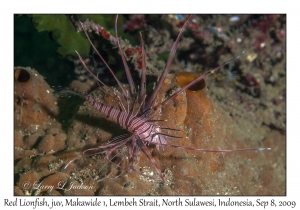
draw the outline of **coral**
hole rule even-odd
[[[43,15],[36,14],[31,16],[36,28],[39,32],[44,31],[52,32],[52,36],[57,42],[60,46],[57,51],[60,55],[64,57],[68,54],[75,55],[75,50],[83,55],[87,55],[90,49],[90,45],[83,35],[77,32],[69,19],[66,15]]]
[[[201,71],[211,69],[237,56],[240,58],[232,63],[222,71],[214,76],[214,80],[208,82],[208,86],[211,91],[211,95],[214,100],[218,102],[220,106],[238,121],[250,117],[259,125],[266,125],[272,128],[277,129],[284,133],[286,128],[286,105],[285,101],[286,93],[286,77],[285,56],[286,30],[285,15],[280,15],[270,14],[267,15],[194,15],[188,25],[189,33],[193,37],[193,41],[187,48],[179,48],[179,53],[178,58],[185,63],[185,71]],[[179,31],[184,21],[175,15],[163,16],[162,19],[171,25],[173,31]]]
[[[131,15],[128,21],[126,21],[126,23],[122,26],[126,29],[124,30],[127,30],[131,32],[137,30],[145,29],[147,27],[146,22],[146,15],[140,14],[136,15]]]
[[[67,138],[66,134],[62,132],[60,123],[55,120],[59,113],[57,105],[57,98],[53,95],[53,91],[40,74],[35,69],[20,67],[15,67],[14,72],[14,130],[14,135],[15,139],[14,144],[15,150],[14,148],[15,174],[19,177],[15,194],[21,194],[20,190],[27,195],[38,194],[44,192],[33,188],[33,184],[42,180],[46,176],[52,173],[48,165],[52,161],[57,161],[57,158],[53,156],[43,156],[43,153],[47,153],[62,150],[65,148],[65,142]],[[33,172],[32,167],[35,167],[37,170]]]
[[[19,67],[15,67],[14,72],[14,110],[15,114],[14,118],[15,122],[14,123],[16,128],[26,128],[30,125],[35,127],[37,130],[39,126],[54,122],[52,118],[58,114],[58,108],[56,104],[56,97],[53,96],[52,91],[49,85],[45,82],[43,77],[35,70],[30,68]]]
[[[23,194],[22,190],[20,190],[20,188],[16,186],[14,186],[14,196],[24,196],[24,192]]]
[[[154,75],[158,76],[160,74],[164,64],[163,60],[166,52],[168,52],[173,43],[170,39],[170,35],[167,30],[163,30],[158,33],[154,28],[146,24],[145,20],[145,16],[141,15],[134,16],[130,16],[130,20],[125,23],[124,26],[125,30],[131,31],[132,27],[140,30],[145,27],[148,29],[147,38],[151,42],[153,46],[146,46],[147,55],[146,59],[148,60],[147,64],[148,66],[147,71],[148,75]],[[119,39],[124,53],[125,53],[127,60],[131,61],[135,65],[136,70],[141,71],[142,62],[141,53],[141,46],[132,46],[135,41],[129,36],[124,33],[122,37],[122,29],[119,33]],[[113,46],[117,46],[117,42],[116,37],[107,32],[107,29],[100,24],[97,24],[92,21],[88,19],[82,22],[87,31],[94,32],[105,39],[110,41]],[[78,22],[74,21],[74,24],[78,26],[78,31],[82,31],[81,25]],[[186,45],[180,44],[179,48],[186,48]],[[136,26],[137,20],[143,20]],[[192,42],[188,41],[189,45]],[[94,68],[92,65],[92,69]]]
[[[15,94],[15,140],[14,144],[15,176],[14,195],[199,195],[286,195],[285,152],[285,88],[285,15],[256,16],[248,15],[193,15],[193,19],[184,33],[171,70],[177,74],[168,76],[157,100],[162,101],[198,75],[193,73],[178,73],[183,70],[197,72],[212,68],[240,54],[240,58],[225,67],[223,74],[213,75],[179,96],[162,108],[159,118],[168,120],[159,124],[163,126],[177,129],[181,131],[169,131],[170,135],[184,137],[178,139],[168,138],[168,144],[207,149],[231,149],[249,147],[272,147],[271,151],[253,151],[234,153],[205,153],[165,147],[163,151],[159,151],[154,147],[149,148],[163,174],[165,181],[151,179],[123,169],[127,167],[126,159],[119,163],[128,154],[126,149],[119,149],[111,162],[107,161],[104,153],[88,156],[77,160],[64,169],[65,164],[74,158],[79,157],[84,149],[106,144],[115,137],[127,132],[116,124],[108,120],[86,103],[80,106],[78,112],[67,119],[69,124],[62,129],[62,125],[48,117],[36,117],[29,108],[34,105]],[[134,25],[147,30],[143,34],[147,56],[147,82],[153,82],[151,75],[159,75],[164,65],[165,56],[173,42],[173,36],[178,33],[181,22],[186,18],[175,15],[154,17],[162,23],[155,29],[150,26],[151,17],[145,15],[146,22]],[[115,51],[115,37],[109,32],[113,25],[108,26],[88,20],[83,22],[89,32],[97,32],[105,43],[97,46],[103,53],[115,58],[112,69],[123,71],[122,62],[116,59],[120,57]],[[141,47],[122,38],[120,40],[123,51],[139,73]],[[77,66],[76,69],[82,77],[73,82],[72,87],[79,90],[91,90],[97,84]],[[54,185],[61,180],[66,183],[64,190],[43,190],[25,189],[23,184],[27,181]],[[158,177],[156,170],[145,155],[141,154],[135,168],[145,175]],[[105,95],[98,89],[90,93],[96,99],[110,106],[117,106],[113,98]],[[20,70],[21,76],[15,74],[16,83],[24,83],[27,74]],[[104,74],[99,76],[109,85],[116,83]],[[126,26],[131,27],[134,19],[129,14]],[[100,72],[91,61],[89,65],[97,75]],[[23,110],[26,121],[21,120],[19,109]],[[68,190],[72,184],[85,188]],[[47,122],[37,127],[34,125],[42,119]],[[92,33],[91,38],[97,42],[99,37]],[[44,101],[52,98],[52,94],[46,94]],[[30,113],[35,118],[29,119],[25,113]],[[60,146],[54,146],[57,137]],[[48,145],[46,139],[50,139],[52,143]],[[31,97],[36,90],[31,90]],[[65,108],[65,112],[71,111]]]
[[[44,152],[48,153],[49,152],[53,152],[57,151],[62,150],[65,148],[65,141],[67,138],[66,134],[62,133],[58,133],[60,134],[54,135],[56,136],[49,134],[44,137],[39,144],[38,149],[40,152]]]
[[[76,180],[82,183],[87,179],[93,179],[93,187],[98,188],[97,195],[173,195],[177,194],[184,195],[227,195],[282,194],[285,181],[278,181],[278,176],[272,177],[267,185],[269,188],[260,188],[264,181],[259,178],[252,179],[252,177],[259,177],[266,171],[273,171],[277,169],[266,165],[280,164],[279,168],[284,166],[273,158],[279,154],[284,155],[284,151],[279,152],[274,139],[269,137],[267,133],[259,133],[260,137],[254,136],[250,139],[247,135],[237,138],[237,131],[230,117],[214,104],[207,94],[204,80],[194,86],[184,94],[180,95],[162,109],[161,118],[168,120],[162,126],[180,129],[180,131],[173,131],[168,134],[185,137],[178,139],[169,139],[169,144],[198,148],[213,149],[227,149],[248,147],[269,146],[276,150],[271,152],[246,152],[226,154],[222,153],[209,153],[193,152],[182,149],[176,149],[165,147],[163,152],[158,152],[155,148],[151,149],[153,156],[158,163],[165,176],[165,183],[140,176],[135,173],[128,173],[116,166],[125,153],[121,151],[110,164],[105,158],[103,153],[89,157],[71,164],[66,173],[71,174],[70,182]],[[93,144],[104,144],[116,136],[123,133],[121,129],[117,131],[117,125],[106,120],[91,107],[86,102],[80,109],[69,131],[70,139],[67,143],[69,148],[78,149],[92,147]],[[195,78],[198,74],[192,73],[179,73],[175,76],[169,75],[158,98],[162,100],[176,90]],[[157,176],[156,171],[145,155],[141,154],[139,161],[135,167],[145,174]],[[112,104],[109,98],[105,98],[99,90],[92,92],[94,97]],[[73,151],[73,155],[66,159],[66,155],[59,158],[67,161],[81,154]],[[249,132],[258,132],[253,127]],[[248,128],[238,128],[246,132]],[[244,183],[252,183],[251,188]],[[125,167],[126,163],[122,162],[121,167]],[[277,138],[285,138],[280,134]],[[258,139],[266,139],[258,143]],[[283,171],[279,173],[283,175]]]
[[[263,146],[273,148],[271,152],[247,152],[226,154],[220,153],[203,153],[165,147],[163,151],[158,152],[155,148],[151,149],[152,154],[162,170],[165,178],[165,184],[158,180],[148,179],[135,173],[128,173],[116,166],[125,154],[126,150],[120,152],[110,164],[101,153],[76,161],[65,170],[60,169],[73,158],[81,155],[80,150],[110,141],[114,137],[125,132],[115,124],[105,119],[86,103],[80,107],[78,114],[74,119],[67,134],[69,138],[65,141],[70,151],[52,155],[37,156],[36,153],[22,158],[15,167],[16,173],[21,173],[17,183],[16,193],[52,195],[182,195],[247,195],[284,194],[285,181],[283,168],[284,164],[284,150],[285,144],[283,135],[279,133],[273,134],[266,129],[264,133],[259,132],[258,128],[237,126],[208,96],[204,81],[202,81],[185,92],[161,109],[161,119],[167,120],[162,126],[180,129],[180,131],[173,131],[169,134],[184,137],[180,139],[169,138],[168,144],[210,149],[222,149]],[[179,88],[195,78],[198,74],[192,73],[180,73],[168,76],[158,98],[159,102],[170,95]],[[25,189],[23,185],[26,181],[30,183],[47,183],[56,186],[61,180],[65,184],[63,190],[47,190]],[[156,171],[145,155],[141,154],[139,161],[135,167],[145,174],[157,176]],[[98,89],[91,94],[109,105],[115,104],[110,96],[105,97]],[[40,134],[44,136],[53,136],[63,132],[58,128],[52,127]],[[243,138],[238,131],[243,131]],[[249,137],[248,134],[259,133]],[[127,166],[122,162],[121,167]],[[256,141],[261,138],[261,142]],[[275,172],[277,176],[272,176]],[[247,183],[251,183],[250,187]]]
[[[37,172],[31,171],[20,175],[20,178],[17,184],[18,187],[23,191],[25,195],[37,195],[40,193],[40,189],[38,189],[40,182],[43,178],[51,174],[51,172],[43,171],[45,172]]]
[[[109,14],[105,15],[85,14],[79,14],[77,15],[76,15],[79,20],[83,22],[84,21],[89,20],[95,23],[96,24],[101,26],[106,29],[109,33],[114,33],[114,28],[111,24],[115,19],[115,15]],[[120,15],[118,19],[120,24],[121,26],[123,22],[123,15]],[[124,34],[123,33],[122,30],[119,29],[120,30],[120,35]],[[106,32],[102,32],[103,34]]]
[[[62,187],[65,183],[67,181],[67,177],[65,173],[59,172],[56,173],[45,178],[41,183],[42,185],[47,186],[54,186],[54,189],[50,189],[52,190],[56,190],[62,188]],[[46,189],[41,189],[41,192],[45,191],[49,191],[49,189],[45,188]]]
[[[52,155],[42,155],[44,156],[40,156],[37,161],[34,162],[36,162],[35,165],[37,169],[41,171],[41,170],[50,169],[49,165],[51,162],[55,162],[57,159],[58,158]]]

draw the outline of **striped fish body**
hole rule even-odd
[[[103,104],[96,101],[93,97],[89,96],[85,96],[84,99],[96,109],[103,114],[108,118],[115,122],[125,129],[131,133],[135,134],[137,136],[142,140],[148,143],[148,144],[152,143],[158,146],[162,144],[167,144],[167,140],[162,136],[158,134],[162,131],[161,130],[160,127],[148,122],[146,118],[136,116],[129,113],[113,107],[107,106]]]

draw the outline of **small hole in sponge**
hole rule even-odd
[[[196,73],[186,72],[176,73],[176,79],[178,83],[182,88],[184,87],[199,77],[200,75]],[[193,91],[197,91],[201,90],[205,88],[206,84],[204,79],[201,80],[189,88],[188,89],[188,90]]]
[[[30,74],[27,70],[19,68],[20,69],[16,69],[15,72],[15,79],[19,82],[25,82],[29,81],[30,77]]]

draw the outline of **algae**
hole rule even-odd
[[[38,15],[32,15],[32,20],[35,25],[36,29],[40,32],[45,31],[51,32],[53,39],[61,46],[57,49],[57,53],[64,57],[69,54],[71,55],[75,55],[75,50],[79,52],[83,56],[88,55],[90,50],[90,46],[87,40],[82,33],[78,33],[67,16],[65,15],[42,15],[36,14]]]

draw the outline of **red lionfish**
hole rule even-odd
[[[96,101],[92,96],[67,90],[65,92],[77,95],[84,99],[97,110],[118,124],[129,132],[129,135],[123,135],[116,137],[108,144],[84,150],[81,156],[69,161],[65,169],[74,161],[84,156],[87,151],[103,151],[107,160],[111,162],[110,155],[115,151],[124,146],[127,146],[129,168],[133,171],[141,175],[148,177],[134,168],[134,163],[141,151],[144,153],[154,166],[160,177],[164,181],[163,175],[156,162],[152,156],[148,148],[149,145],[155,145],[158,150],[162,147],[168,147],[203,152],[234,152],[252,150],[271,150],[271,148],[247,148],[222,150],[200,149],[188,147],[167,144],[167,137],[176,138],[183,138],[164,133],[162,130],[179,130],[171,128],[162,127],[156,123],[162,120],[154,119],[159,109],[171,101],[176,97],[207,76],[215,72],[221,68],[239,57],[238,56],[221,65],[211,70],[206,72],[193,81],[170,96],[161,103],[155,104],[155,100],[164,82],[172,64],[181,36],[186,26],[192,15],[187,18],[184,23],[171,49],[167,62],[154,90],[150,96],[146,98],[146,63],[144,45],[144,41],[140,32],[142,64],[141,79],[139,88],[137,93],[136,88],[119,41],[117,26],[118,14],[115,19],[115,31],[116,41],[123,63],[129,85],[129,91],[123,86],[107,63],[100,54],[92,42],[83,24],[80,22],[82,28],[90,44],[117,82],[122,94],[118,93],[107,86],[94,74],[90,71],[80,55],[76,50],[76,52],[85,69],[103,86],[100,86],[101,90],[108,94],[108,91],[112,92],[117,100],[120,108],[116,108],[108,106]],[[97,152],[93,154],[98,154],[101,152]]]

